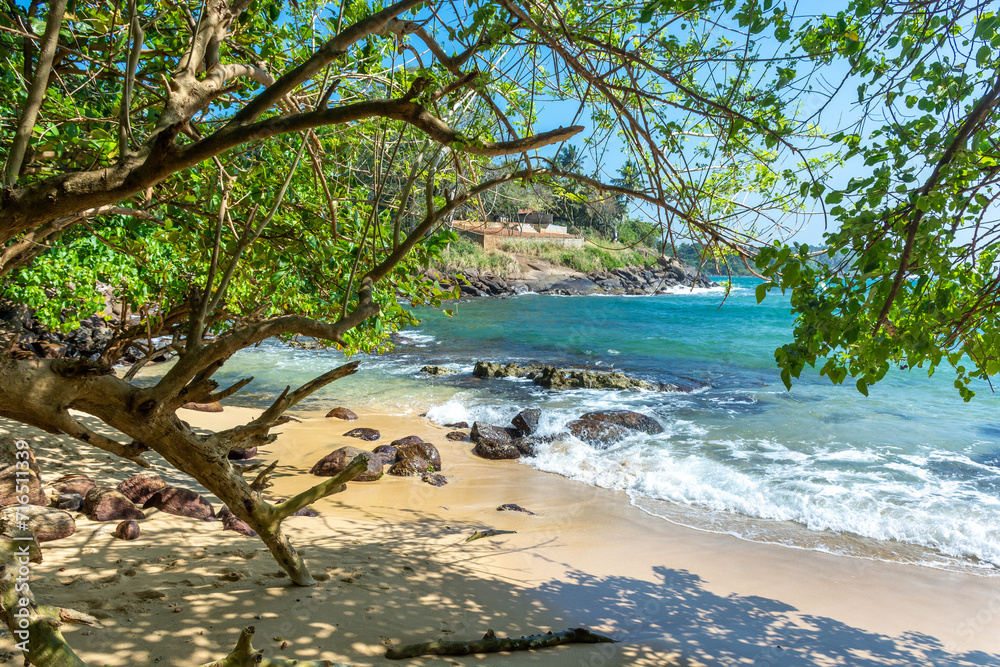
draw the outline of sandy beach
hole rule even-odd
[[[437,489],[415,478],[385,477],[377,483],[351,483],[346,491],[317,503],[318,518],[294,517],[285,524],[319,581],[317,588],[293,588],[258,540],[223,531],[219,523],[184,519],[149,509],[137,542],[116,541],[112,528],[77,515],[77,534],[46,545],[43,564],[34,566],[32,588],[39,601],[81,609],[102,618],[102,629],[69,628],[65,635],[83,659],[94,665],[195,665],[227,655],[243,627],[257,626],[255,645],[273,657],[332,660],[358,665],[397,664],[382,657],[387,646],[445,638],[473,640],[490,628],[504,636],[583,626],[616,637],[618,644],[569,646],[528,653],[410,660],[407,664],[586,665],[1000,665],[1000,579],[759,544],[676,526],[632,507],[623,493],[588,486],[514,462],[481,460],[471,453],[472,443],[446,441],[445,430],[422,418],[364,414],[352,423],[302,413],[259,458],[279,462],[272,495],[287,496],[316,481],[305,473],[316,460],[341,445],[374,446],[341,434],[357,425],[378,428],[383,442],[413,434],[438,445],[449,484]],[[0,433],[25,436],[33,445],[46,481],[70,472],[85,472],[103,484],[117,484],[139,468],[63,438],[2,420]],[[183,418],[198,428],[217,429],[248,421],[251,410],[228,407],[220,415],[183,411]],[[154,470],[170,482],[205,492],[153,456]],[[466,543],[473,531],[493,528],[517,532]],[[0,661],[19,663],[8,635],[0,639]],[[496,511],[503,503],[515,503],[537,514]]]

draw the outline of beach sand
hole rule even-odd
[[[288,496],[317,481],[304,472],[332,449],[346,444],[368,447],[413,433],[439,446],[449,484],[437,489],[416,478],[386,478],[376,483],[357,483],[314,506],[321,516],[289,518],[286,529],[320,581],[316,588],[294,588],[257,539],[222,531],[220,523],[184,519],[149,509],[139,540],[125,543],[112,537],[113,524],[99,524],[78,515],[76,535],[46,545],[43,563],[33,567],[32,589],[40,601],[80,609],[102,617],[103,629],[69,627],[65,637],[91,665],[195,665],[226,656],[244,626],[256,625],[255,645],[271,657],[333,660],[357,665],[398,664],[382,657],[387,646],[441,639],[475,639],[491,628],[503,636],[583,626],[621,640],[615,644],[565,646],[541,651],[482,656],[420,658],[405,664],[498,665],[1000,665],[1000,579],[765,545],[676,526],[631,507],[624,493],[592,487],[509,461],[485,461],[471,454],[472,443],[447,441],[444,430],[421,418],[363,414],[357,422],[324,419],[320,413],[286,425],[277,441],[262,451],[261,460],[278,460],[273,496]],[[19,434],[32,442],[47,481],[69,472],[86,472],[102,483],[117,484],[139,468],[58,436],[0,420],[0,433]],[[182,417],[198,428],[219,429],[249,420],[252,410],[228,407],[220,415],[183,411]],[[205,491],[153,455],[154,469],[170,482]],[[377,444],[342,436],[357,425],[378,428],[383,436]],[[466,543],[475,531],[492,528],[517,532]],[[19,664],[9,637],[0,638],[0,658]],[[496,511],[503,503],[517,503],[537,515]]]

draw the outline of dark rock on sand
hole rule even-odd
[[[186,403],[181,406],[182,409],[186,409],[196,411],[210,413],[219,413],[224,411],[223,407],[217,400],[216,402],[204,403]]]
[[[311,474],[319,476],[333,476],[343,471],[359,455],[364,456],[367,462],[366,469],[356,476],[353,481],[366,482],[377,481],[382,477],[384,460],[380,455],[351,446],[346,446],[337,449],[321,459],[310,470]]]
[[[356,428],[342,434],[347,437],[353,437],[368,441],[377,441],[381,436],[378,430],[371,428]]]
[[[442,425],[447,428],[458,429],[462,429],[469,428],[469,424],[465,421],[448,424]]]
[[[388,474],[396,476],[408,476],[419,475],[428,472],[433,472],[433,466],[425,459],[421,456],[414,455],[400,460],[389,468]]]
[[[542,410],[535,408],[530,408],[520,411],[511,421],[512,425],[518,430],[521,436],[525,436],[532,435],[537,429]]]
[[[250,447],[248,448],[236,448],[229,451],[227,458],[234,461],[243,461],[251,459],[258,454],[258,447]]]
[[[0,473],[0,507],[22,504],[23,496],[27,496],[28,504],[43,506],[48,505],[48,498],[42,487],[40,469],[30,448],[19,449],[14,438],[3,436],[0,440]],[[19,461],[27,463],[28,470],[22,470],[19,477],[16,463]],[[26,493],[18,493],[18,487],[27,486]]]
[[[442,474],[429,472],[425,472],[421,477],[422,481],[436,487],[440,487],[445,485],[448,483],[448,479]]]
[[[71,474],[59,478],[52,483],[52,487],[61,493],[78,493],[85,498],[89,492],[97,486],[96,482],[89,476],[81,474]]]
[[[453,431],[446,434],[445,438],[451,441],[464,441],[469,439],[469,435],[461,431]]]
[[[128,541],[135,540],[140,536],[141,530],[138,523],[130,520],[131,521],[123,521],[116,526],[115,534],[116,538]]]
[[[178,486],[169,486],[154,493],[141,505],[144,510],[154,507],[162,512],[204,521],[210,521],[215,519],[215,511],[210,503],[199,494],[191,489],[183,489]]]
[[[223,525],[223,529],[238,533],[250,537],[254,537],[258,535],[247,523],[232,513],[228,507],[225,507],[220,511],[219,516]]]
[[[434,471],[442,471],[442,463],[440,454],[438,450],[433,444],[420,441],[398,446],[398,460],[402,461],[408,458],[415,457],[420,457],[424,459],[433,467]]]
[[[357,420],[358,416],[352,411],[343,407],[335,407],[326,414],[326,418],[335,418],[350,421]]]
[[[572,435],[592,446],[599,448],[606,448],[629,435],[629,430],[615,424],[603,421],[584,419],[578,419],[568,423],[567,427]]]
[[[54,507],[58,509],[73,512],[80,511],[84,504],[84,498],[78,493],[73,492],[69,493],[59,494],[55,502]]]
[[[199,494],[191,490],[178,487],[169,486],[153,493],[143,504],[143,509],[154,508],[174,515],[203,520],[212,520],[216,517],[212,505]]]
[[[581,416],[581,420],[594,420],[606,422],[618,425],[633,431],[641,431],[651,435],[662,433],[664,428],[654,419],[644,414],[626,410],[607,410],[587,413]]]
[[[418,436],[414,435],[410,435],[400,439],[394,440],[389,443],[390,446],[398,448],[404,445],[412,444],[422,442],[424,441]]]
[[[390,465],[398,460],[398,451],[397,447],[390,444],[386,445],[380,445],[374,448],[371,452],[377,457],[379,457],[384,465]]]
[[[520,506],[516,504],[510,503],[500,505],[495,509],[498,511],[513,511],[525,513],[533,516],[537,514]]]
[[[156,492],[169,486],[159,475],[153,472],[142,472],[128,478],[118,485],[117,490],[134,503],[140,504],[144,503]]]
[[[82,511],[93,521],[114,521],[144,519],[145,515],[125,496],[114,488],[97,486],[86,493],[84,506]]]
[[[419,372],[434,376],[442,376],[456,374],[458,371],[439,366],[428,365],[421,368]]]
[[[53,508],[30,505],[23,508],[19,506],[7,507],[0,511],[0,532],[13,536],[21,523],[26,523],[27,529],[33,534],[38,542],[50,541],[70,536],[75,532],[75,521],[69,512]]]

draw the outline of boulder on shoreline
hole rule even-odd
[[[473,452],[481,457],[494,460],[519,458],[521,454],[520,450],[516,447],[510,434],[503,428],[486,423],[477,421],[472,425],[471,438],[476,444]]]
[[[359,427],[351,430],[343,434],[344,436],[358,438],[367,441],[375,441],[381,438],[380,432],[376,429],[363,427]]]
[[[535,408],[528,408],[518,413],[511,421],[512,425],[518,430],[521,436],[525,436],[532,435],[537,429],[542,410]]]
[[[134,503],[141,504],[145,503],[154,493],[169,486],[156,472],[145,471],[136,474],[121,482],[116,489]]]
[[[0,532],[10,536],[23,522],[38,542],[52,541],[70,536],[75,532],[76,526],[75,521],[69,512],[53,508],[30,505],[26,507],[17,506],[7,507],[0,511]]]
[[[146,515],[136,507],[134,503],[116,489],[112,487],[95,486],[87,493],[82,511],[90,519],[98,522],[144,519]]]
[[[215,519],[215,512],[211,504],[195,491],[180,487],[168,486],[153,493],[143,504],[143,509],[154,508],[173,515],[209,521]]]
[[[395,476],[410,476],[421,475],[435,470],[434,466],[422,456],[418,455],[413,455],[401,459],[390,467],[388,474]]]
[[[407,444],[398,445],[397,452],[398,461],[402,462],[410,458],[421,458],[427,461],[429,465],[433,468],[432,472],[442,471],[442,463],[439,451],[433,444],[421,441],[418,441]]]
[[[328,412],[325,416],[327,418],[335,418],[348,421],[358,420],[358,416],[352,411],[344,407],[335,407]]]
[[[342,472],[359,455],[364,456],[367,462],[367,468],[351,481],[366,482],[376,481],[382,478],[385,460],[381,454],[367,451],[353,446],[346,446],[336,449],[315,463],[310,470],[310,474],[330,477]]]

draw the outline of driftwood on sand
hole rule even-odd
[[[391,648],[386,652],[385,657],[391,659],[413,658],[425,655],[464,655],[507,651],[530,650],[574,643],[616,643],[615,639],[594,633],[584,628],[572,628],[561,632],[538,634],[515,638],[499,638],[491,628],[481,640],[467,641],[439,641],[420,644],[405,645]]]

